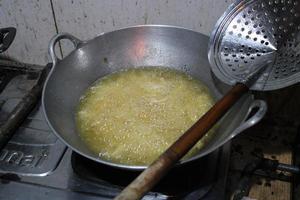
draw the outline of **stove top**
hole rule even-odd
[[[56,137],[51,131],[44,118],[39,100],[40,92],[48,66],[44,67],[0,60],[0,147],[2,142],[2,134],[12,132],[12,136],[0,152],[0,199],[14,200],[25,199],[35,200],[46,199],[83,199],[87,200],[100,199],[111,199],[119,193],[138,173],[116,169],[96,163],[75,153]],[[290,121],[281,119],[276,120],[273,116],[271,120],[266,119],[257,126],[248,130],[202,160],[186,165],[181,168],[174,168],[160,183],[153,191],[147,194],[143,199],[187,199],[216,200],[229,199],[240,200],[249,195],[259,199],[288,199],[299,200],[300,177],[294,174],[300,174],[299,166],[300,162],[300,131],[299,120]],[[36,105],[33,109],[29,109],[32,105]]]
[[[117,169],[99,164],[85,158],[73,152],[68,148],[53,134],[45,121],[40,103],[39,102],[22,123],[14,132],[13,136],[6,145],[0,152],[0,199],[7,199],[11,200],[22,199],[79,199],[110,199],[117,195],[122,189],[138,175],[138,172],[126,171]],[[228,144],[198,162],[197,161],[179,168],[174,168],[161,182],[155,189],[143,198],[145,199],[223,199],[225,190],[226,175],[229,164],[229,159],[230,145]],[[2,91],[0,97],[0,125],[5,122],[9,115],[37,82],[41,68],[29,66],[21,66],[15,67],[15,63],[8,63],[13,67],[8,67],[6,62],[6,68],[2,68],[0,79],[2,82]],[[3,74],[6,78],[1,78]]]

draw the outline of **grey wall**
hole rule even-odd
[[[0,27],[12,26],[17,28],[17,35],[15,41],[5,55],[20,61],[29,63],[42,64],[48,63],[47,52],[47,48],[50,38],[58,32],[69,32],[83,40],[89,39],[94,37],[101,33],[129,26],[143,24],[164,24],[180,26],[207,34],[209,34],[217,20],[233,0],[28,0],[24,1],[20,0],[0,0]],[[62,54],[66,55],[71,49],[70,43],[62,43]]]

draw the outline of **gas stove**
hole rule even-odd
[[[139,174],[136,172],[120,170],[94,162],[75,153],[56,137],[51,131],[44,118],[40,102],[41,88],[51,65],[45,67],[0,60],[0,143],[3,147],[0,152],[0,199],[14,200],[25,199],[35,200],[46,199],[84,199],[88,200],[97,199],[111,199],[115,196]],[[299,200],[299,192],[300,184],[299,177],[293,174],[299,174],[300,154],[300,136],[299,121],[279,120],[272,118],[265,120],[257,126],[238,136],[233,140],[207,156],[201,163],[196,161],[181,168],[175,168],[143,199],[191,199],[212,200],[233,199],[237,200],[253,195],[260,199],[288,199]],[[290,161],[285,164],[279,155],[275,156],[276,152],[289,152]],[[281,185],[275,180],[293,185],[284,192],[295,195],[282,195],[285,185]],[[267,198],[257,197],[256,191],[266,194]],[[272,186],[281,187],[277,194]],[[270,190],[257,189],[261,186]],[[271,140],[273,146],[269,145]],[[2,137],[3,132],[6,137]]]
[[[127,171],[105,166],[87,159],[75,153],[56,137],[51,131],[44,118],[42,109],[39,99],[32,111],[23,119],[21,124],[16,123],[16,127],[12,137],[0,152],[0,199],[7,199],[11,200],[22,199],[110,199],[117,195],[120,191],[138,175],[138,172]],[[180,168],[174,168],[160,183],[154,190],[144,197],[145,199],[221,199],[224,197],[226,177],[229,159],[230,145],[228,144],[208,156],[201,163],[195,162]],[[24,101],[24,97],[30,93],[35,85],[42,85],[41,76],[49,66],[45,67],[21,64],[8,61],[0,61],[0,68],[1,72],[0,79],[1,79],[0,86],[2,90],[0,97],[1,106],[0,113],[0,125],[4,125],[10,117],[10,114]],[[35,94],[39,96],[40,92]]]

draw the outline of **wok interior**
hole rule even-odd
[[[58,62],[53,72],[49,78],[44,89],[43,101],[46,116],[53,129],[56,134],[77,152],[91,159],[114,166],[128,168],[134,168],[134,166],[128,166],[116,164],[101,160],[95,154],[90,151],[79,137],[76,129],[75,118],[75,109],[81,96],[90,85],[98,79],[110,73],[124,69],[135,67],[152,66],[167,67],[182,71],[200,80],[208,87],[215,98],[219,99],[222,95],[218,88],[222,87],[222,84],[213,79],[207,57],[208,37],[199,33],[180,28],[157,26],[143,26],[124,29],[104,34],[83,44],[64,59]],[[232,132],[244,119],[251,101],[250,95],[246,95],[243,99],[240,100],[222,120],[218,129],[212,140],[195,156],[192,159],[199,157],[217,148],[218,144],[226,138],[228,138]]]

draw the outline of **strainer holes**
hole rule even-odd
[[[234,55],[233,53],[232,57],[236,57],[235,53]]]
[[[279,3],[279,0],[274,0],[274,3],[277,4]]]
[[[248,35],[246,35],[246,39],[250,39],[250,36]]]
[[[232,35],[233,35],[233,31],[230,31],[229,34]]]
[[[254,21],[256,19],[253,17],[252,16],[251,21]]]
[[[256,58],[254,57],[250,57],[250,59],[254,60]]]
[[[266,44],[268,47],[269,43],[270,42],[265,42],[265,46]]]
[[[259,35],[260,33],[260,31],[257,31],[256,34]]]
[[[224,53],[224,56],[228,56],[229,54],[228,53]]]
[[[248,47],[248,50],[251,51],[253,49],[250,47]]]
[[[241,17],[246,18],[246,15],[245,14]]]
[[[262,24],[258,24],[259,28],[260,27],[264,26]]]
[[[257,38],[252,39],[255,41],[257,41]]]
[[[298,5],[298,1],[295,1],[294,4],[295,6]]]
[[[230,59],[226,58],[228,59],[225,59],[226,62],[230,62]]]
[[[264,35],[263,38],[267,39],[267,35]]]
[[[261,18],[261,14],[257,14],[256,18],[259,18],[257,19]]]
[[[260,55],[262,54],[257,54],[258,57],[262,56]]]
[[[232,64],[228,64],[229,67],[232,67]]]
[[[255,50],[257,54],[259,51],[257,48],[256,50]]]
[[[236,71],[236,69],[234,68],[232,68],[232,71]]]
[[[282,11],[286,11],[286,7],[282,7]]]
[[[249,9],[247,13],[250,14],[253,12],[250,10]]]
[[[265,49],[264,51],[263,49],[262,53],[266,53]]]
[[[228,49],[228,47],[224,47],[224,50],[227,51]]]
[[[239,32],[238,37],[241,37],[243,35],[240,33]]]
[[[242,49],[240,49],[239,52],[241,52],[241,53],[245,51]]]
[[[244,59],[244,63],[247,64],[249,62],[245,60]]]
[[[252,34],[252,31],[248,31],[248,34]]]
[[[273,5],[273,1],[270,0],[268,3],[270,4],[268,5]]]
[[[246,47],[244,46],[246,45],[241,45],[242,48]]]
[[[257,26],[259,25],[255,24],[254,23],[253,28],[257,28]]]
[[[248,25],[250,23],[247,21],[246,20],[245,25]]]
[[[249,56],[252,54],[248,53],[245,55]]]
[[[239,60],[234,60],[234,62],[239,62]]]
[[[265,33],[265,30],[263,29],[260,31],[263,33]]]
[[[294,15],[295,17],[299,17],[299,13],[295,13]]]
[[[241,28],[242,33],[245,29],[246,28]]]
[[[239,58],[243,59],[246,57],[242,56]]]
[[[237,27],[237,25],[233,25],[233,28],[236,29]]]
[[[274,13],[277,13],[278,11],[277,7],[276,9],[275,7],[273,10]]]
[[[238,18],[237,23],[240,23],[242,21],[239,19]]]
[[[261,44],[264,44],[265,41],[263,40],[261,40]]]

